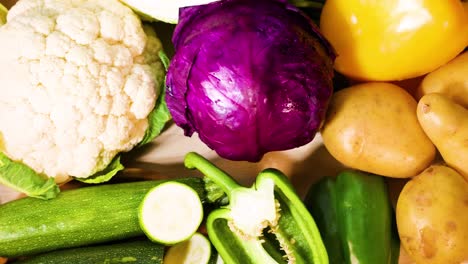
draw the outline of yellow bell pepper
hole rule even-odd
[[[321,13],[320,27],[324,35],[331,43],[338,54],[335,65],[337,71],[349,77],[361,80],[388,81],[402,80],[419,76],[432,71],[451,60],[468,45],[468,4],[457,0],[327,0]]]

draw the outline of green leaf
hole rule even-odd
[[[171,116],[167,107],[165,99],[165,93],[166,81],[164,76],[164,80],[160,88],[161,93],[158,99],[154,108],[151,112],[148,117],[149,126],[145,132],[145,134],[142,140],[138,145],[139,146],[145,145],[153,140],[161,133],[165,126],[168,121],[171,120]],[[169,65],[169,59],[163,51],[160,51],[159,54],[160,59],[164,66],[166,70]]]
[[[142,140],[138,145],[139,146],[145,145],[150,142],[160,134],[164,128],[166,124],[171,118],[170,114],[165,101],[165,91],[163,90],[156,103],[156,107],[152,110],[148,117],[149,126],[145,132],[145,134]]]
[[[99,172],[98,172],[91,176],[86,178],[74,178],[74,179],[85,183],[92,184],[96,184],[106,182],[108,181],[120,171],[124,169],[124,166],[121,164],[120,159],[120,155],[117,155],[105,169]]]
[[[46,176],[38,174],[32,169],[23,163],[13,161],[7,157],[4,153],[0,152],[0,183],[25,194],[29,196],[46,200],[55,198],[60,191],[53,178],[47,178]]]
[[[159,57],[161,61],[162,62],[165,69],[167,72],[170,63],[170,59],[168,57],[165,53],[164,51],[160,50],[158,54]]]

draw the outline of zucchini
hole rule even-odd
[[[324,177],[310,188],[304,201],[317,223],[329,255],[331,264],[355,263],[366,264],[389,264],[398,263],[399,245],[399,240],[392,225],[395,220],[389,198],[385,179],[381,176],[354,170],[344,170],[334,180],[330,177]]]
[[[212,247],[211,242],[203,234],[199,233],[195,233],[192,237],[187,240],[169,247],[164,257],[164,264],[196,263],[199,264],[210,264],[211,258],[217,256],[213,256]]]
[[[63,263],[84,264],[101,263],[105,264],[124,263],[147,263],[162,264],[164,255],[164,245],[154,243],[148,240],[137,240],[135,241],[128,241],[119,243],[84,247],[59,250],[41,254],[13,263],[16,264],[59,264]]]
[[[61,192],[56,198],[49,200],[42,200],[29,197],[14,201],[0,206],[0,256],[7,257],[25,256],[54,250],[114,241],[144,235],[138,221],[138,208],[144,197],[150,189],[168,180],[161,180],[99,185]],[[204,202],[205,195],[203,179],[192,177],[174,180],[188,185],[194,189]]]
[[[166,245],[173,245],[187,240],[191,238],[200,226],[203,218],[203,206],[199,196],[192,188],[185,184],[174,182],[168,182],[159,185],[151,189],[146,195],[140,205],[139,210],[139,216],[140,226],[148,238],[153,241]],[[178,199],[173,199],[175,195]]]

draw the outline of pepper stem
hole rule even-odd
[[[185,157],[184,163],[187,168],[192,169],[197,169],[214,182],[219,185],[221,189],[225,192],[231,201],[231,194],[233,190],[241,187],[231,176],[224,171],[217,167],[208,160],[203,157],[197,153],[193,152],[189,152]]]

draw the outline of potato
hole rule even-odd
[[[402,245],[408,254],[416,263],[433,264],[452,264],[468,263],[468,182],[454,170],[446,166],[440,165],[432,165],[420,174],[409,181],[402,190],[397,202],[396,214],[398,231]]]
[[[423,129],[439,151],[444,161],[459,172],[468,180],[468,110],[440,94],[428,94],[421,98],[418,104],[417,113],[418,119]]]
[[[349,167],[384,176],[399,178],[405,178],[415,176],[429,166],[435,157],[435,148],[418,123],[416,114],[417,102],[403,89],[393,84],[387,83],[364,83],[347,88],[337,92],[333,96],[330,103],[324,125],[321,131],[324,143],[331,155],[344,164]]]
[[[468,51],[458,56],[448,63],[424,77],[424,78],[418,88],[416,94],[417,99],[419,99],[425,95],[431,93],[440,93],[445,95],[459,104],[468,109]]]

